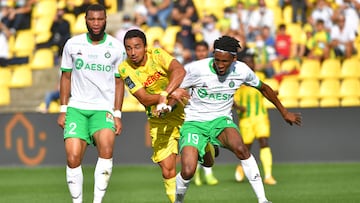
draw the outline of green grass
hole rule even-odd
[[[304,164],[274,164],[273,173],[279,183],[274,186],[265,186],[267,196],[273,203],[296,203],[300,202],[315,203],[356,203],[360,202],[360,163],[308,163]],[[0,168],[0,202],[9,203],[58,203],[71,202],[66,183],[65,182],[65,166],[63,167],[25,168]],[[168,203],[167,198],[164,193],[161,175],[158,166],[154,165],[148,165],[144,166],[117,166],[113,169],[113,173],[109,187],[105,197],[104,202],[119,203]],[[215,165],[214,172],[219,181],[217,186],[205,186],[198,187],[192,184],[189,189],[186,198],[186,202],[191,203],[205,202],[208,203],[257,202],[254,194],[248,182],[239,183],[235,182],[234,177],[235,165]],[[84,203],[91,203],[93,191],[93,167],[83,167],[84,171]]]

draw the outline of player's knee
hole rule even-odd
[[[80,166],[81,162],[81,158],[78,156],[68,156],[67,159],[67,163],[70,168],[75,168],[79,166]]]
[[[174,170],[162,169],[162,174],[163,178],[168,179],[172,178],[176,176],[176,170]]]
[[[196,170],[196,165],[195,167],[191,166],[185,166],[183,165],[181,170],[181,174],[184,179],[187,180],[191,179],[194,175]]]
[[[250,157],[250,153],[247,147],[245,147],[247,146],[243,144],[241,145],[240,145],[236,147],[235,146],[234,152],[237,157],[242,160],[246,159]]]

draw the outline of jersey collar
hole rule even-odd
[[[104,33],[103,39],[99,41],[98,45],[99,44],[101,44],[105,42],[107,37],[107,33]],[[91,39],[88,32],[87,34],[86,32],[86,37],[88,42],[89,42],[91,45],[93,41]]]

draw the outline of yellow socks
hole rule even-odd
[[[174,178],[167,179],[163,179],[166,192],[167,195],[171,203],[174,203],[175,201],[176,182],[176,177],[172,177]]]
[[[260,159],[262,163],[264,172],[265,178],[273,176],[272,175],[272,155],[270,147],[260,148]]]

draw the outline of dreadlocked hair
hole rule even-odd
[[[214,41],[214,50],[217,49],[218,49],[229,52],[237,53],[241,48],[241,47],[238,40],[232,37],[228,36],[222,36]]]

